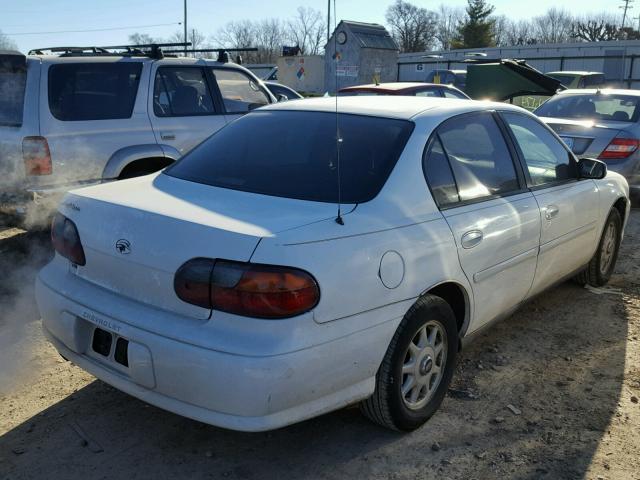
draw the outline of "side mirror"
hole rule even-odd
[[[578,175],[580,179],[601,179],[605,177],[607,173],[607,167],[605,163],[601,161],[596,159],[586,158],[581,158],[578,162]]]
[[[289,99],[286,95],[282,94],[277,94],[276,96],[278,103],[288,101]]]

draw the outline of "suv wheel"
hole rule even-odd
[[[594,286],[601,286],[606,284],[610,278],[616,263],[621,239],[622,221],[620,214],[617,209],[612,208],[608,217],[596,252],[585,269],[575,276],[575,280],[580,284],[588,284]]]
[[[417,301],[407,313],[395,333],[376,376],[376,387],[373,395],[361,403],[361,411],[371,420],[385,427],[397,430],[410,431],[419,427],[433,415],[443,400],[452,377],[456,362],[458,349],[457,326],[454,314],[450,306],[441,298],[430,295],[426,295]]]

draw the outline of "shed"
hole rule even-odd
[[[332,93],[341,88],[356,85],[383,82],[393,82],[397,80],[397,63],[398,45],[383,25],[342,20],[337,26],[325,47],[325,89]]]

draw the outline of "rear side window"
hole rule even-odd
[[[139,83],[142,64],[137,62],[117,62],[115,63],[92,63],[62,64],[52,65],[49,70],[49,88],[48,93],[50,110],[53,116],[59,120],[66,121],[76,121],[118,119],[131,118]]]
[[[431,143],[423,158],[423,169],[435,201],[441,207],[445,207],[458,202],[460,200],[452,171],[438,136],[436,136]]]
[[[241,72],[229,69],[212,69],[217,82],[224,102],[225,108],[228,113],[245,113],[256,108],[269,104],[269,98],[266,94],[255,81]]]
[[[479,198],[505,194],[519,190],[519,184],[513,161],[501,131],[490,113],[480,113],[455,117],[443,123],[437,130],[442,146],[451,166],[458,189],[458,194],[461,201],[475,200]]]
[[[421,97],[440,97],[440,95],[438,91],[434,89],[429,90],[416,91],[414,96]]]
[[[468,98],[464,95],[454,90],[447,89],[443,89],[443,94],[445,98],[466,99]]]
[[[336,203],[338,199],[338,171],[337,148],[340,149],[341,200],[345,203],[359,203],[371,200],[378,194],[395,165],[413,129],[413,123],[409,121],[356,115],[340,114],[337,120],[340,141],[338,146],[336,140],[336,113],[279,110],[275,111],[257,111],[238,119],[219,131],[165,171],[168,175],[203,184],[261,194],[305,200]]]
[[[214,113],[214,107],[208,84],[205,77],[205,72],[203,68],[195,67],[162,67],[157,70],[154,83],[154,114],[158,117],[167,117],[190,116],[209,115]]]
[[[17,126],[22,125],[24,98],[27,74],[26,69],[17,69],[13,68],[9,65],[6,66],[2,65],[2,60],[0,57],[0,125]]]
[[[525,161],[533,187],[577,178],[577,174],[573,157],[557,138],[535,120],[524,115],[504,112],[502,116],[512,131],[521,154]]]

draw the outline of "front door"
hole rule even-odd
[[[226,120],[221,108],[214,100],[214,96],[206,74],[204,66],[159,66],[153,73],[153,96],[149,100],[149,110],[152,124],[157,141],[160,145],[165,145],[173,148],[183,155],[221,128],[226,125]]]
[[[455,238],[460,263],[472,287],[474,300],[474,316],[469,332],[474,330],[513,308],[523,300],[530,289],[534,277],[540,236],[540,215],[534,196],[524,187],[524,178],[505,140],[502,130],[491,112],[480,112],[451,118],[438,127],[428,147],[424,166],[430,188]]]
[[[533,286],[530,295],[534,295],[580,268],[586,265],[594,253],[598,235],[597,226],[598,204],[597,188],[593,180],[578,180],[575,158],[563,143],[544,125],[538,120],[527,115],[513,112],[502,112],[501,116],[509,128],[515,141],[518,152],[524,163],[527,182],[539,206],[542,225],[540,240],[540,252]]]

